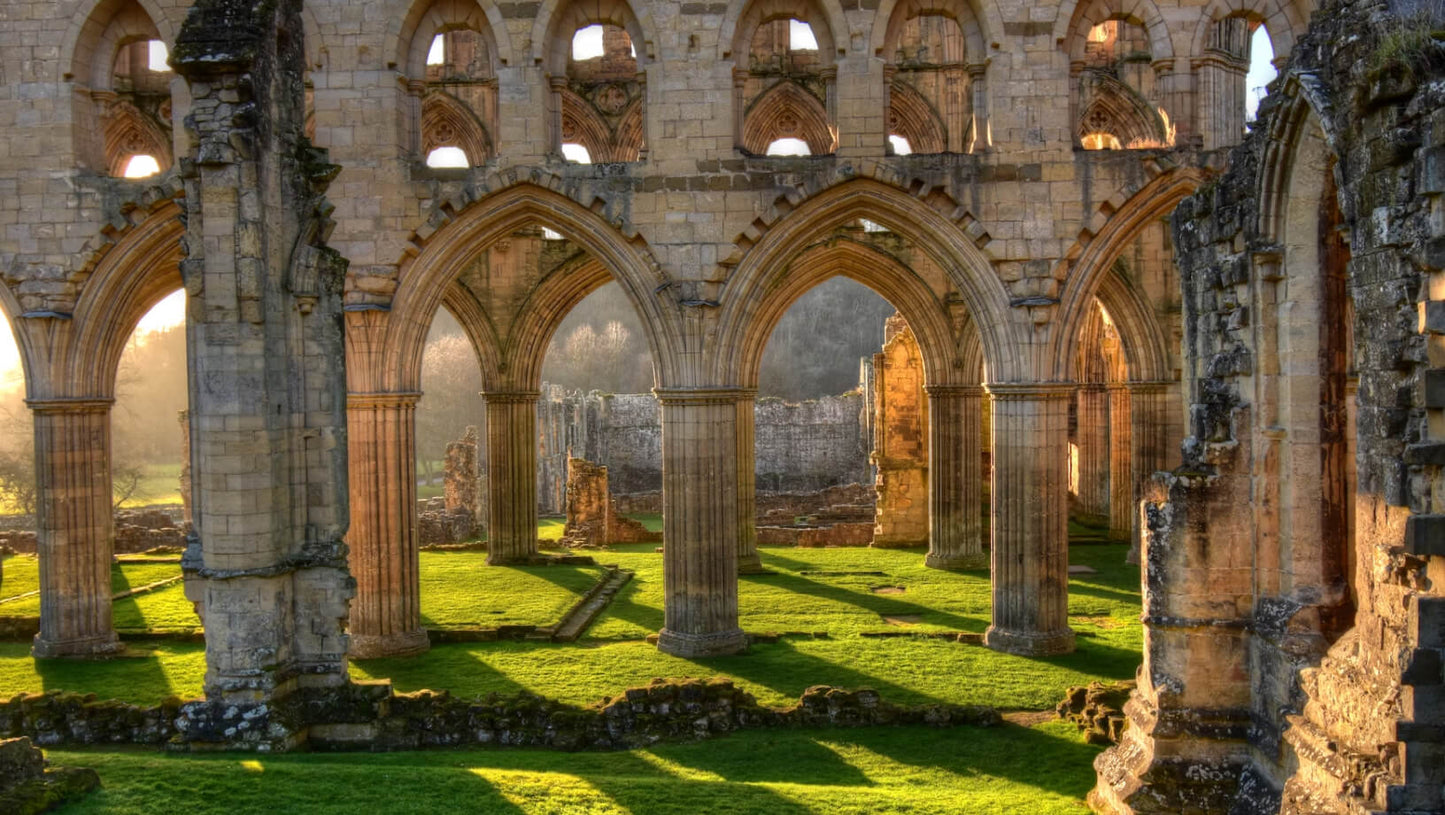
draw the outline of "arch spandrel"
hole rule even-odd
[[[1098,228],[1087,230],[1086,235],[1065,256],[1072,258],[1072,269],[1063,287],[1055,319],[1056,326],[1050,337],[1050,348],[1047,363],[1060,379],[1067,380],[1074,365],[1073,349],[1094,297],[1098,295],[1102,281],[1110,273],[1115,260],[1153,222],[1168,215],[1185,198],[1197,189],[1203,178],[1202,171],[1188,168],[1161,174],[1116,206],[1108,203],[1112,211]]]
[[[662,382],[672,381],[678,373],[680,342],[669,340],[680,335],[677,312],[656,292],[666,281],[645,247],[629,240],[596,213],[559,194],[525,182],[484,197],[457,214],[423,243],[418,254],[403,263],[376,360],[380,368],[367,379],[380,391],[410,392],[419,388],[421,357],[433,313],[443,302],[450,287],[482,249],[519,228],[542,225],[556,230],[585,250],[621,286],[637,312]],[[531,291],[527,308],[540,314],[565,314],[576,291],[563,283],[549,286],[544,279]],[[529,328],[518,336],[533,336],[542,329]],[[499,374],[504,360],[500,349],[496,353]],[[513,340],[499,336],[496,341],[504,347]],[[538,297],[556,297],[545,302]]]
[[[1032,329],[1009,305],[1009,295],[984,254],[960,226],[918,198],[868,178],[841,183],[801,202],[770,227],[740,259],[723,290],[717,335],[718,381],[727,382],[742,374],[741,357],[733,352],[758,330],[756,318],[760,305],[786,280],[798,247],[812,245],[832,235],[838,228],[865,219],[879,223],[922,252],[946,273],[949,284],[961,294],[964,305],[980,331],[985,356],[999,381],[1033,381],[1035,372],[1030,367],[1031,356],[1023,350],[1032,341]],[[891,300],[888,280],[877,271],[864,270],[858,280]]]

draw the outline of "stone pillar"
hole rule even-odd
[[[988,92],[986,79],[987,63],[967,65],[967,70],[970,80],[972,127],[973,134],[968,152],[983,152],[991,148],[991,133],[989,121]]]
[[[1177,391],[1178,383],[1161,381],[1157,382],[1129,382],[1122,392],[1128,406],[1128,421],[1130,437],[1129,467],[1131,472],[1131,490],[1130,548],[1126,561],[1138,565],[1143,533],[1137,510],[1138,502],[1155,472],[1168,469],[1171,457],[1179,455],[1176,441],[1178,417],[1174,415],[1175,394],[1171,394],[1171,389]]]
[[[924,390],[924,372],[921,353],[916,339],[901,316],[896,313],[885,322],[885,341],[881,352],[874,355],[875,433],[872,460],[877,469],[875,483],[877,498],[873,547],[898,548],[925,545],[929,537],[929,418]]]
[[[993,445],[992,533],[992,623],[985,635],[986,645],[1005,652],[1036,656],[1070,652],[1074,646],[1074,634],[1067,624],[1067,549],[1068,407],[1073,388],[1070,384],[989,384],[992,401]]]
[[[979,411],[982,388],[978,386],[927,386],[931,424],[929,472],[930,481],[929,551],[925,560],[927,566],[944,569],[965,569],[982,568],[988,566],[988,556],[983,552],[981,538],[981,462],[980,435],[981,423]]]
[[[349,487],[351,522],[347,537],[350,569],[358,584],[349,619],[350,655],[354,658],[412,655],[426,651],[430,645],[420,620],[416,482],[415,408],[420,393],[349,394],[347,416],[349,448]]]
[[[658,390],[663,433],[663,487],[665,626],[659,634],[658,648],[667,653],[688,658],[734,653],[746,647],[746,638],[738,624],[737,583],[738,549],[738,475],[737,402],[752,399],[752,392],[729,389]]]
[[[57,399],[28,402],[33,412],[35,445],[37,546],[40,571],[40,631],[34,638],[33,653],[36,658],[108,655],[124,649],[112,629],[111,574],[113,535],[110,410],[112,399]]]
[[[536,477],[537,446],[536,409],[539,394],[535,391],[485,392],[487,427],[489,530],[487,564],[494,565],[524,562],[536,556],[538,519]]]
[[[1078,391],[1077,436],[1079,479],[1078,490],[1078,509],[1082,514],[1102,519],[1110,516],[1111,477],[1110,456],[1112,445],[1109,397],[1102,384],[1088,383],[1080,386]]]
[[[178,489],[183,503],[182,514],[183,522],[188,524],[192,522],[191,476],[191,468],[189,414],[188,410],[180,410],[178,414],[178,421],[181,431],[181,458],[182,464],[179,478]]]
[[[765,572],[757,550],[756,481],[755,392],[747,391],[737,398],[737,462],[738,484],[737,495],[738,517],[738,570],[740,574],[755,574]]]
[[[1140,484],[1133,471],[1132,460],[1133,453],[1131,395],[1129,389],[1122,383],[1111,383],[1107,390],[1107,413],[1109,425],[1108,451],[1109,481],[1108,497],[1109,537],[1119,540],[1132,540],[1137,546],[1139,530],[1137,504],[1140,493]]]
[[[567,462],[566,510],[563,541],[566,545],[598,547],[610,542],[607,535],[610,525],[610,503],[607,467],[570,455]]]
[[[444,468],[444,505],[448,513],[463,509],[471,513],[474,520],[480,516],[479,479],[477,463],[477,428],[468,425],[461,440],[448,443],[445,451]]]

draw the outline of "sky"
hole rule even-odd
[[[161,301],[142,318],[135,330],[140,337],[183,323],[185,315],[185,291],[178,290]],[[0,390],[9,390],[19,386],[23,380],[19,354],[13,330],[4,315],[0,313]]]

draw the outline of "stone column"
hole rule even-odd
[[[1130,563],[1139,563],[1142,532],[1137,510],[1138,502],[1154,473],[1168,468],[1171,455],[1178,454],[1171,421],[1178,418],[1171,415],[1173,400],[1170,390],[1178,387],[1178,383],[1157,381],[1153,382],[1129,382],[1119,391],[1128,406],[1127,429],[1130,434],[1130,452],[1125,453],[1131,473],[1131,513],[1129,530],[1130,548],[1126,561]]]
[[[738,626],[737,581],[738,553],[738,444],[737,421],[739,400],[750,401],[753,392],[728,389],[659,390],[663,440],[663,489],[665,626],[659,634],[658,648],[667,653],[688,658],[734,653],[746,647],[746,637]]]
[[[988,566],[988,556],[983,552],[981,538],[981,458],[980,439],[981,419],[979,409],[982,388],[978,386],[934,386],[926,386],[932,423],[930,439],[929,480],[930,489],[929,550],[924,562],[927,566],[944,569],[967,569],[982,568]]]
[[[992,401],[993,445],[992,538],[992,623],[985,635],[985,643],[998,651],[1035,656],[1072,652],[1075,638],[1067,623],[1067,547],[1068,409],[1072,384],[989,384]]]
[[[1119,540],[1132,540],[1137,544],[1139,530],[1137,504],[1140,493],[1140,485],[1133,471],[1132,417],[1130,391],[1123,383],[1111,383],[1107,390],[1107,411],[1109,426],[1108,452],[1109,482],[1108,497],[1109,537]]]
[[[536,408],[539,395],[536,391],[485,392],[487,431],[489,530],[487,564],[494,565],[525,562],[536,556],[538,517],[536,475],[537,453]]]
[[[741,391],[736,403],[737,450],[738,568],[739,574],[755,574],[765,572],[757,548],[756,509],[756,482],[755,391]]]
[[[113,399],[55,399],[28,403],[33,412],[35,445],[37,536],[40,576],[40,630],[34,639],[33,652],[36,658],[109,655],[123,649],[114,632],[112,622],[111,568],[113,537],[110,410]]]
[[[971,112],[973,135],[972,141],[969,147],[969,152],[983,152],[991,148],[991,134],[989,122],[988,97],[986,77],[987,63],[967,65],[967,71],[970,78],[971,104]]]
[[[430,646],[420,620],[416,482],[415,408],[420,393],[349,394],[348,398],[349,486],[351,521],[347,537],[350,569],[358,584],[349,615],[350,656],[359,659],[422,653]]]
[[[1103,384],[1088,383],[1080,386],[1078,391],[1077,436],[1079,476],[1078,495],[1078,508],[1083,514],[1100,518],[1110,517],[1111,476],[1110,455],[1112,440],[1110,433],[1110,403]]]

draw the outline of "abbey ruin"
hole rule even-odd
[[[755,406],[760,358],[773,328],[796,298],[835,275],[862,282],[896,306],[916,340],[916,358],[879,357],[876,390],[922,388],[908,443],[874,454],[881,499],[909,505],[887,533],[943,570],[990,564],[992,601],[986,647],[1035,659],[1075,650],[1068,606],[1070,470],[1076,510],[1135,543],[1143,572],[1143,656],[1122,742],[1099,757],[1091,807],[1106,813],[1420,813],[1445,810],[1445,62],[1414,4],[1359,0],[1085,0],[1030,4],[975,0],[388,0],[379,4],[329,0],[36,0],[5,4],[0,48],[0,308],[17,333],[34,427],[41,613],[34,657],[102,658],[123,648],[112,625],[111,409],[122,347],[143,314],[176,288],[186,291],[192,530],[184,557],[186,593],[205,622],[205,699],[181,707],[174,743],[263,750],[359,740],[387,715],[387,687],[353,681],[349,658],[416,655],[429,647],[419,607],[416,424],[423,342],[439,308],[463,325],[482,369],[488,563],[520,563],[537,556],[540,364],[560,319],[598,286],[619,283],[645,327],[659,412],[665,621],[655,647],[680,658],[727,656],[747,647],[738,612],[739,573],[759,568]],[[1243,103],[1251,34],[1264,27],[1280,74],[1248,128]],[[600,55],[578,57],[573,36],[600,25]],[[986,404],[992,474],[981,468]]]

